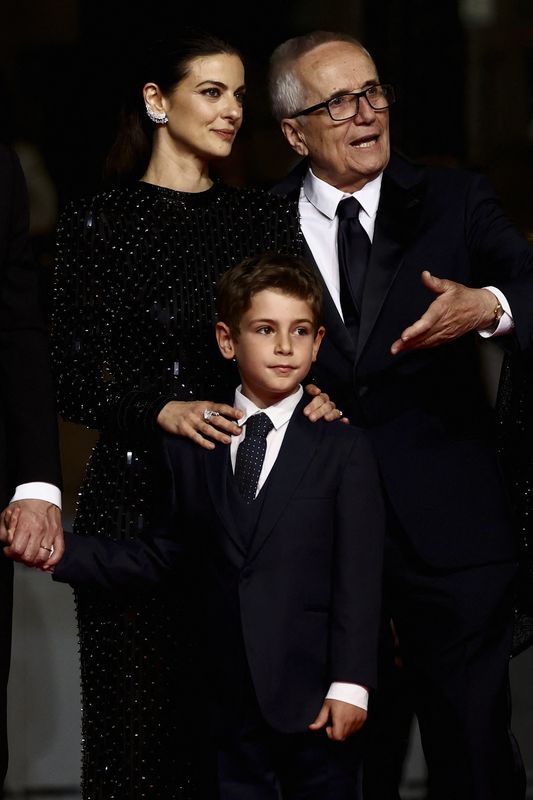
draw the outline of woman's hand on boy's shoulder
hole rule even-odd
[[[335,404],[326,393],[321,391],[315,384],[306,384],[305,390],[313,399],[304,407],[303,412],[312,423],[322,418],[328,421],[335,421],[340,419],[343,423],[349,424],[349,419],[344,416],[341,410],[337,409]]]
[[[229,444],[232,436],[241,434],[240,428],[235,422],[242,417],[243,412],[229,405],[207,401],[170,401],[160,411],[157,418],[158,425],[168,433],[188,438],[206,449],[214,449],[217,441],[224,444]]]

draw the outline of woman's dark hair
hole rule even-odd
[[[119,115],[117,134],[106,159],[104,170],[104,178],[109,181],[124,181],[138,179],[143,175],[148,165],[151,153],[154,124],[147,118],[142,91],[145,84],[151,82],[156,83],[164,94],[170,93],[177,84],[187,76],[191,61],[198,57],[222,54],[235,55],[242,59],[241,55],[235,47],[211,33],[191,28],[186,28],[172,38],[156,41],[149,48],[143,47],[142,55],[129,73],[126,82],[128,86]]]

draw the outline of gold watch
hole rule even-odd
[[[494,318],[494,323],[497,325],[500,321],[504,313],[504,311],[503,307],[500,302],[499,300],[496,305],[493,312]]]

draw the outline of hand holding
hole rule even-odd
[[[196,443],[206,449],[215,449],[214,440],[226,444],[230,443],[232,434],[238,436],[242,431],[235,421],[242,417],[243,412],[229,405],[216,403],[209,401],[171,401],[163,407],[157,418],[158,425],[169,433],[189,438]]]
[[[314,399],[304,407],[303,412],[312,423],[323,417],[327,421],[333,421],[341,419],[342,422],[348,424],[349,422],[348,418],[344,417],[341,412],[327,394],[323,392],[315,384],[306,384],[305,391]]]
[[[498,301],[494,294],[487,289],[473,289],[450,280],[435,277],[427,270],[422,273],[422,281],[426,287],[437,295],[421,318],[403,331],[400,338],[392,344],[390,352],[394,355],[403,351],[434,347],[454,340],[471,331],[489,329],[494,323],[494,310]]]
[[[61,513],[58,507],[44,500],[31,499],[13,501],[0,515],[0,540],[8,545],[3,549],[6,556],[27,566],[36,567],[47,571],[54,567],[60,560],[64,551],[63,531],[61,523]]]
[[[325,727],[328,738],[335,741],[343,741],[356,732],[363,726],[367,718],[367,712],[358,706],[338,700],[330,699],[326,699],[317,717],[313,723],[308,726],[310,730],[315,731]]]

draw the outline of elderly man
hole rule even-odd
[[[12,560],[42,568],[54,566],[63,555],[63,533],[60,520],[61,476],[54,394],[50,373],[46,333],[39,301],[37,265],[32,257],[28,232],[28,214],[25,181],[18,159],[13,150],[0,146],[0,376],[1,380],[0,433],[0,509],[0,541],[11,543],[0,556],[0,794],[7,769],[6,694],[10,658],[13,567]],[[10,518],[16,508],[16,532],[8,533]]]
[[[381,82],[373,60],[359,42],[341,33],[316,32],[281,43],[271,57],[270,86],[273,111],[289,144],[303,160],[274,191],[299,199],[301,222],[310,261],[318,267],[326,289],[326,334],[315,373],[317,383],[332,396],[351,422],[368,430],[378,456],[389,515],[385,563],[384,615],[393,620],[414,698],[428,770],[430,797],[451,800],[492,800],[523,795],[523,769],[509,731],[508,660],[511,637],[513,586],[516,566],[511,520],[493,441],[492,412],[484,392],[476,358],[479,335],[492,335],[508,345],[526,347],[533,341],[533,251],[504,217],[494,193],[484,177],[458,170],[420,167],[390,153],[388,109],[394,101],[394,87]]]

